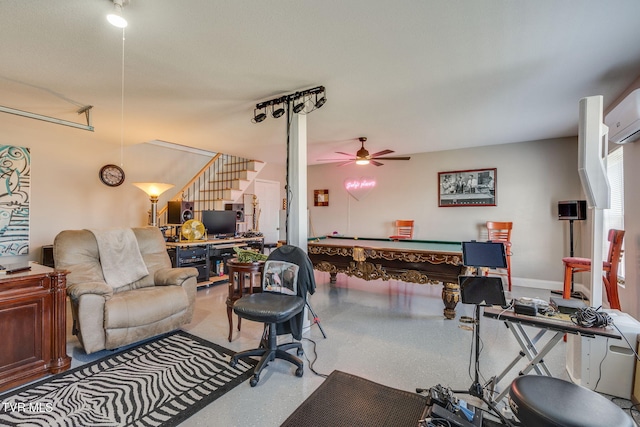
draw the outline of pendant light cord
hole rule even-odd
[[[122,47],[121,70],[121,115],[120,144],[120,166],[123,167],[124,141],[123,143],[124,131],[124,96],[125,70],[124,66],[125,56],[125,30],[126,29],[122,28]]]

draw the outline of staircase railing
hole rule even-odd
[[[243,178],[242,174],[246,171],[251,160],[244,158],[221,153],[218,153],[186,184],[176,194],[170,201],[187,201],[193,203],[194,218],[200,219],[202,210],[224,209],[224,201],[232,202],[231,195],[231,190],[238,190],[237,185],[238,180]],[[167,225],[167,214],[168,206],[166,205],[158,211],[158,225]]]

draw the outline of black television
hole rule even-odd
[[[474,267],[478,268],[485,267],[494,269],[507,267],[504,244],[500,242],[493,242],[489,241],[485,242],[469,241],[471,242],[462,242],[463,261],[463,265],[470,267]]]
[[[202,222],[207,231],[209,237],[223,238],[226,237],[234,237],[236,233],[236,211],[218,210],[204,210],[202,213]]]

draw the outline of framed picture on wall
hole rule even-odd
[[[483,169],[452,171],[438,173],[438,199],[439,207],[482,206],[496,206],[496,191],[497,169],[493,168],[490,169]]]
[[[329,204],[329,191],[328,189],[324,189],[322,190],[314,190],[314,206],[328,206]]]

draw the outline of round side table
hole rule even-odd
[[[249,294],[262,291],[262,278],[264,266],[264,261],[260,261],[248,263],[240,263],[236,259],[232,259],[227,262],[229,279],[228,284],[228,296],[226,301],[227,309],[227,313],[229,324],[229,332],[228,341],[232,342],[233,324],[233,306],[236,300],[240,299],[245,294]],[[238,331],[241,331],[241,318],[238,316]]]

